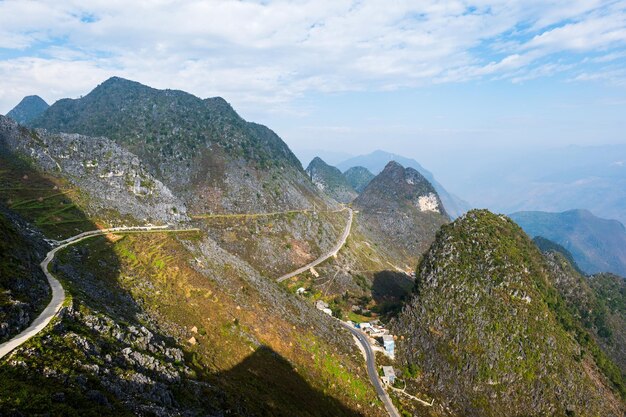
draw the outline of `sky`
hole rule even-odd
[[[433,1],[322,0],[276,1],[142,1],[94,0],[0,1],[0,113],[6,113],[26,95],[38,94],[51,104],[57,99],[84,95],[111,75],[125,77],[158,88],[182,89],[201,97],[224,96],[244,118],[270,126],[297,152],[320,150],[356,155],[382,149],[412,157],[437,174],[445,176],[460,159],[473,157],[480,164],[502,152],[520,149],[557,148],[561,146],[626,143],[626,1],[579,0]]]

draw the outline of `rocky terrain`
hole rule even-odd
[[[53,415],[242,415],[379,416],[384,415],[352,338],[329,317],[318,311],[310,300],[295,296],[274,282],[271,272],[295,264],[334,243],[336,229],[345,227],[345,213],[335,213],[333,201],[322,195],[299,167],[297,177],[304,181],[301,195],[308,209],[314,201],[327,211],[276,213],[255,223],[245,223],[245,235],[237,228],[234,241],[226,224],[210,225],[207,218],[194,220],[203,231],[179,236],[165,234],[110,236],[84,241],[58,254],[52,269],[70,297],[58,319],[0,362],[0,414]],[[191,227],[183,192],[175,191],[153,174],[153,167],[124,146],[106,138],[28,129],[4,117],[0,122],[0,202],[12,216],[18,215],[29,222],[28,229],[40,229],[47,239],[60,239],[108,224],[142,224],[146,222],[178,222],[180,227]],[[34,291],[28,301],[13,287],[26,284],[16,275],[3,274],[3,320],[13,334],[42,305]],[[15,258],[28,272],[28,253],[0,259],[10,268]],[[284,208],[275,202],[263,207],[254,201],[240,209],[247,211]],[[21,314],[4,308],[17,301],[35,306]],[[259,167],[263,159],[240,159],[236,163]],[[240,238],[253,240],[251,248],[237,246]],[[275,261],[272,265],[259,262],[266,255]],[[24,246],[36,245],[29,238]],[[230,184],[231,191],[243,185]],[[257,241],[258,233],[267,237]]]
[[[404,338],[404,343],[399,344],[399,357],[402,362],[414,366],[415,376],[442,407],[440,412],[460,416],[520,416],[531,415],[622,416],[624,412],[622,380],[611,380],[610,367],[595,344],[584,331],[578,332],[576,328],[577,319],[572,316],[559,292],[552,284],[555,280],[541,254],[520,228],[507,218],[484,211],[471,211],[463,217],[444,227],[420,265],[413,297],[393,324],[393,329]]]
[[[350,203],[357,196],[357,192],[353,188],[348,181],[338,169],[325,163],[320,157],[315,157],[310,163],[306,169],[306,173],[308,174],[311,180],[320,190],[336,200],[343,203]]]
[[[351,167],[342,174],[357,193],[361,193],[365,188],[371,181],[375,176],[367,168],[359,166]]]
[[[138,221],[167,222],[176,222],[187,218],[185,205],[160,181],[150,174],[138,157],[105,138],[95,138],[74,134],[51,134],[43,130],[34,131],[23,127],[8,118],[0,116],[0,145],[5,151],[32,160],[39,169],[65,178],[89,196],[86,207],[91,215],[102,218],[107,217],[113,220],[108,214],[115,210],[120,223],[125,216]]]
[[[393,364],[411,391],[436,402],[432,408],[401,405],[402,412],[433,416],[568,415],[621,416],[624,411],[624,280],[606,273],[586,278],[577,272],[565,248],[544,239],[536,239],[544,254],[507,218],[480,211],[471,212],[452,224],[437,187],[418,171],[390,161],[374,179],[358,166],[349,176],[317,159],[304,171],[285,143],[268,128],[244,120],[222,98],[201,99],[180,91],[158,90],[127,80],[112,77],[83,98],[60,100],[24,126],[0,115],[0,341],[25,328],[50,297],[38,265],[51,242],[104,226],[173,223],[190,231],[98,236],[72,245],[57,254],[50,270],[62,283],[68,297],[60,313],[42,332],[0,360],[0,415],[279,416],[350,416],[379,417],[387,415],[368,379],[362,356],[350,335],[334,319],[314,308],[315,300],[325,300],[335,316],[356,321],[392,320],[392,332],[397,335],[397,362],[382,357],[379,362]],[[274,279],[330,250],[345,228],[349,213],[337,201],[350,202],[354,197],[352,231],[340,252],[316,267],[279,284]]]
[[[41,97],[35,95],[24,97],[20,103],[7,114],[8,117],[21,124],[25,124],[40,116],[49,106]]]
[[[106,81],[82,98],[59,100],[30,124],[54,132],[76,133],[94,137],[107,137],[140,158],[152,176],[158,179],[184,201],[192,213],[221,212],[268,212],[280,210],[311,208],[314,203],[321,207],[333,203],[320,195],[304,172],[300,163],[283,141],[267,127],[243,120],[224,99],[217,97],[204,100],[184,92],[171,90],[157,90],[132,81],[115,77]]]
[[[358,225],[363,234],[393,254],[398,263],[416,265],[418,257],[428,249],[441,225],[447,223],[449,219],[439,196],[432,185],[418,172],[411,168],[405,168],[393,161],[388,163],[384,170],[371,181],[352,204],[360,213]]]
[[[512,214],[511,218],[519,224],[530,237],[540,236],[560,244],[571,253],[579,267],[587,274],[594,274],[604,272],[611,272],[619,275],[626,276],[626,228],[619,221],[603,219],[595,216],[587,210],[570,210],[562,213],[532,212],[520,212]]]

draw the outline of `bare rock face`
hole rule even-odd
[[[413,297],[392,325],[393,331],[405,339],[399,345],[398,358],[420,370],[418,378],[435,399],[458,416],[529,416],[533,415],[622,416],[625,407],[619,393],[619,380],[612,384],[603,359],[595,354],[598,348],[584,331],[577,328],[576,320],[566,308],[555,287],[547,265],[538,250],[518,226],[508,218],[483,211],[471,211],[453,223],[445,225],[420,265]]]
[[[76,134],[51,134],[43,130],[30,130],[18,125],[10,119],[0,116],[0,144],[5,150],[29,158],[42,170],[65,178],[89,195],[87,207],[92,214],[101,215],[107,210],[114,208],[122,216],[129,216],[139,221],[176,222],[187,219],[186,207],[164,184],[149,173],[138,157],[106,138],[94,138]]]

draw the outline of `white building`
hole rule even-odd
[[[386,353],[389,357],[393,359],[395,355],[395,344],[394,337],[391,335],[383,335],[382,340],[383,338],[383,345]]]
[[[396,377],[395,372],[392,366],[384,366],[382,367],[383,371],[383,375],[381,379],[385,384],[390,384],[390,385],[394,384],[395,380]]]

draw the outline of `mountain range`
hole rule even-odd
[[[31,100],[24,100],[10,117],[0,118],[0,343],[24,332],[49,302],[49,275],[57,278],[67,295],[49,324],[0,359],[0,415],[362,416],[411,415],[438,417],[525,415],[623,416],[626,409],[624,279],[610,274],[581,275],[571,261],[581,255],[548,235],[534,241],[510,219],[481,209],[464,213],[468,206],[445,191],[417,162],[380,151],[333,167],[317,157],[305,170],[290,149],[270,128],[246,121],[221,97],[202,99],[181,91],[156,89],[114,76],[80,99],[63,99],[18,121]],[[363,354],[345,327],[368,322],[386,327],[373,337],[395,342],[395,356],[378,354],[363,363]],[[394,366],[397,377],[396,389],[380,386],[380,365]],[[612,226],[581,215],[575,223],[594,225],[607,236]],[[84,232],[120,227],[82,239]],[[78,239],[57,252],[49,252],[72,237]],[[47,253],[50,261],[45,275],[39,266]]]
[[[439,183],[436,180],[431,172],[427,170],[415,160],[398,155],[379,150],[366,155],[363,155],[350,158],[336,165],[344,172],[353,167],[359,166],[367,169],[374,174],[380,173],[390,161],[395,161],[405,167],[415,169],[429,181],[435,188],[440,197],[447,212],[452,218],[456,218],[471,208],[469,204],[456,196],[450,193]]]
[[[536,211],[561,212],[575,208],[586,209],[598,216],[609,219],[615,219],[626,224],[626,145],[608,145],[604,146],[572,146],[533,152],[498,153],[497,157],[483,156],[475,158],[469,156],[464,158],[464,164],[459,167],[465,175],[455,177],[454,190],[463,190],[463,196],[471,200],[472,205],[486,207],[495,211],[507,213],[522,211]]]
[[[611,272],[619,275],[626,276],[626,228],[618,220],[608,220],[597,217],[587,210],[570,210],[562,213],[532,212],[520,212],[512,214],[511,218],[522,227],[527,234],[532,237],[542,237],[558,243],[571,253],[578,266],[587,274],[594,274],[602,272]]]

